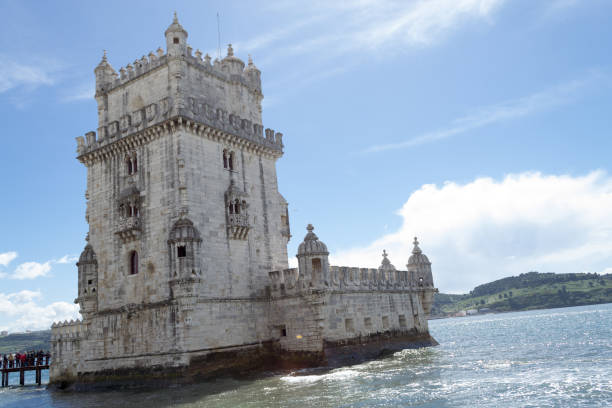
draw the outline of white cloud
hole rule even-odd
[[[433,44],[443,39],[450,32],[465,23],[473,20],[490,21],[492,14],[507,0],[429,0],[425,1],[385,0],[358,0],[341,2],[315,1],[309,3],[309,8],[288,1],[281,6],[282,10],[300,10],[295,22],[291,20],[286,27],[270,32],[244,43],[244,49],[255,50],[260,47],[271,48],[275,57],[309,53],[342,55],[350,51],[376,53],[397,52],[400,46],[419,47]]]
[[[0,265],[3,266],[8,266],[12,260],[13,260],[18,256],[17,252],[12,251],[4,253],[0,253]]]
[[[285,23],[263,34],[244,41],[233,42],[236,52],[252,53],[255,57],[255,63],[261,68],[288,64],[291,68],[276,76],[278,84],[267,84],[267,89],[277,89],[283,92],[306,78],[312,81],[335,75],[373,58],[383,56],[392,58],[408,50],[434,46],[448,38],[450,33],[472,23],[482,23],[491,24],[493,16],[507,0],[420,0],[416,1],[396,0],[357,0],[337,2],[316,0],[306,3],[298,1],[275,2],[268,5],[266,11],[276,15]],[[298,77],[289,88],[284,85],[293,75]]]
[[[524,97],[477,109],[476,111],[453,121],[448,127],[420,135],[401,142],[395,143],[374,145],[365,149],[362,153],[369,153],[408,148],[448,138],[487,126],[527,116],[551,109],[571,102],[577,98],[579,93],[589,86],[607,80],[607,76],[597,71],[591,71],[583,78],[574,80]]]
[[[56,81],[53,75],[57,68],[57,64],[41,61],[29,63],[18,62],[8,56],[0,54],[0,93],[16,88],[21,87],[34,88],[43,85],[53,85]]]
[[[18,265],[13,274],[9,276],[13,279],[21,280],[28,279],[33,279],[39,277],[46,276],[51,269],[50,261],[44,263],[32,262],[26,262]]]
[[[38,303],[42,298],[40,291],[34,291],[24,290],[19,292],[6,294],[0,292],[0,330],[7,330],[11,332],[29,330],[36,330],[49,329],[53,322],[80,318],[78,305],[65,302],[54,302],[47,305],[41,305]]]
[[[92,82],[88,82],[80,85],[71,89],[61,97],[61,102],[75,102],[87,100],[94,101],[95,91],[95,86]]]
[[[69,255],[65,255],[59,259],[53,261],[54,263],[61,264],[68,264],[76,262],[79,258],[77,256]]]
[[[334,252],[330,260],[335,264],[376,267],[383,249],[387,250],[396,267],[404,269],[412,247],[412,239],[416,234],[422,243],[421,247],[433,263],[434,278],[441,291],[467,291],[479,284],[503,277],[518,274],[532,270],[561,272],[602,271],[612,262],[612,178],[603,172],[594,172],[582,177],[528,173],[510,175],[501,180],[479,178],[467,184],[448,182],[441,186],[424,185],[410,196],[399,212],[404,222],[397,232],[383,236],[364,248],[353,248]]]

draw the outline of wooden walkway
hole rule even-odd
[[[41,385],[42,370],[50,369],[48,364],[46,365],[39,365],[20,367],[5,368],[1,368],[2,377],[1,387],[8,387],[9,383],[9,374],[15,372],[19,372],[20,385],[25,385],[25,371],[36,371],[35,380],[37,385]]]

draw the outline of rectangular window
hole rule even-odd
[[[184,246],[178,246],[177,249],[177,256],[180,258],[186,257],[186,247]]]
[[[407,326],[406,322],[406,318],[405,315],[399,315],[399,324],[400,328],[405,329]]]
[[[287,333],[286,326],[284,325],[280,327],[280,336],[282,337],[286,337],[287,335]]]
[[[354,332],[354,326],[353,319],[348,318],[346,319],[345,320],[345,328],[347,332]]]
[[[383,316],[382,319],[382,323],[383,329],[388,329],[389,327],[389,320],[388,316]]]
[[[319,258],[315,258],[313,259],[312,260],[312,266],[313,272],[321,272],[321,259]]]
[[[366,317],[365,319],[364,317],[364,325],[367,330],[371,330],[372,328],[372,322],[370,317]]]
[[[88,284],[91,285],[92,284],[92,280],[88,280]]]

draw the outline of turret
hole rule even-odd
[[[96,81],[96,93],[101,92],[107,91],[109,87],[113,82],[117,75],[116,71],[113,68],[108,62],[107,57],[106,51],[105,49],[102,59],[98,65],[94,70]]]
[[[261,72],[254,64],[250,54],[248,60],[248,65],[244,71],[244,75],[245,75],[250,85],[260,93],[261,93]]]
[[[378,269],[379,273],[379,280],[383,280],[390,284],[398,283],[397,273],[396,269],[389,259],[386,250],[383,250],[383,259]]]
[[[222,70],[226,71],[231,75],[241,75],[244,70],[245,65],[243,61],[234,55],[232,44],[228,44],[227,56],[221,61],[222,66]]]
[[[433,300],[433,295],[436,290],[434,287],[431,267],[431,263],[426,255],[422,253],[417,239],[415,236],[413,243],[414,247],[412,253],[408,261],[407,267],[411,286],[419,291],[419,296],[420,296],[424,311],[429,314]]]
[[[171,57],[175,57],[185,55],[187,47],[187,40],[188,34],[186,30],[182,27],[178,20],[177,15],[175,11],[172,24],[166,29],[165,33],[167,49],[167,54]]]
[[[97,311],[98,301],[98,295],[97,291],[98,281],[98,267],[97,258],[92,246],[88,243],[81,254],[77,263],[78,271],[78,297],[74,301],[80,305],[80,312],[84,320],[89,319]]]
[[[307,284],[312,287],[323,287],[329,285],[329,263],[328,259],[329,253],[325,244],[321,242],[315,233],[313,232],[314,228],[310,223],[307,227],[308,232],[303,241],[299,246],[297,255],[299,268],[300,279],[304,279]]]

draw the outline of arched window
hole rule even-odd
[[[224,150],[223,151],[223,165],[224,169],[228,169],[228,153],[226,149]]]
[[[135,155],[134,153],[132,166],[133,168],[133,173],[136,173],[138,170],[138,166],[136,153]]]
[[[240,214],[240,203],[237,199],[234,203],[234,211],[236,214]]]
[[[137,274],[138,272],[138,254],[135,250],[130,253],[129,262],[129,271],[131,275]]]
[[[127,170],[127,174],[130,175],[133,173],[133,169],[132,160],[129,158],[127,158],[126,161]]]

